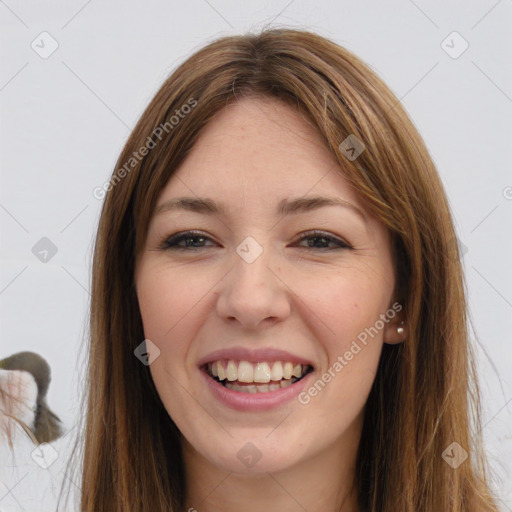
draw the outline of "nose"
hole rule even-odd
[[[216,306],[217,312],[220,317],[231,323],[237,323],[241,326],[250,329],[255,329],[266,325],[270,326],[287,318],[290,314],[291,308],[289,299],[290,295],[287,283],[283,282],[275,268],[271,268],[269,258],[265,250],[255,261],[249,263],[236,253],[233,258],[233,268],[222,281]]]

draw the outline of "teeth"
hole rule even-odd
[[[293,368],[293,364],[289,362],[286,362],[283,368],[283,375],[285,379],[290,379],[292,375]]]
[[[237,384],[230,382],[225,382],[225,387],[231,390],[240,392],[251,393],[258,393],[271,391],[275,391],[279,389],[284,388],[294,383],[297,379],[293,377],[292,379],[288,380],[283,380],[278,383],[266,384],[242,385]]]
[[[227,378],[229,381],[233,381],[237,380],[238,373],[237,370],[234,360],[230,360],[227,365],[226,374]],[[249,382],[251,381],[246,381]]]
[[[254,382],[253,378],[254,376],[254,369],[252,364],[246,361],[240,361],[238,368],[238,381],[247,383]],[[230,360],[228,366],[232,363],[234,366],[234,361]]]
[[[237,382],[248,383],[269,384],[269,390],[275,390],[271,388],[283,381],[290,383],[293,378],[294,381],[300,378],[306,373],[308,366],[304,365],[278,361],[274,362],[265,362],[251,363],[247,361],[223,360],[219,360],[207,364],[208,373],[222,381],[226,380],[230,382],[239,381]],[[244,386],[244,390],[249,387]]]
[[[271,374],[269,365],[265,362],[261,363],[257,363],[256,367],[254,371],[254,382],[263,383],[268,383],[270,380]]]
[[[272,368],[271,375],[271,380],[278,381],[282,379],[283,377],[283,370],[282,365],[280,361],[276,361],[278,362],[275,362]]]
[[[220,360],[216,363],[213,364],[217,364],[218,377],[220,381],[226,379],[226,374],[223,366]]]

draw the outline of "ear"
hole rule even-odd
[[[383,339],[384,343],[391,344],[398,344],[403,342],[407,339],[409,332],[408,326],[403,310],[396,313],[395,317],[389,320],[389,322],[385,325],[383,333]]]

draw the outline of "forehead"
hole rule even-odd
[[[216,196],[227,202],[239,203],[242,198],[245,205],[270,201],[287,195],[300,196],[310,193],[337,195],[359,205],[356,195],[342,174],[342,170],[317,129],[302,115],[292,107],[278,100],[270,98],[245,98],[223,109],[206,125],[188,156],[172,176],[161,194],[160,203],[178,195]]]

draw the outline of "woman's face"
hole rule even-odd
[[[363,208],[319,134],[291,108],[273,99],[245,99],[221,112],[207,125],[190,154],[163,189],[150,225],[145,248],[136,268],[136,286],[145,335],[157,348],[149,369],[164,406],[182,433],[188,454],[231,472],[280,471],[327,453],[353,453],[359,440],[363,409],[374,379],[383,342],[398,343],[396,327],[402,315],[392,297],[395,281],[388,231]]]

